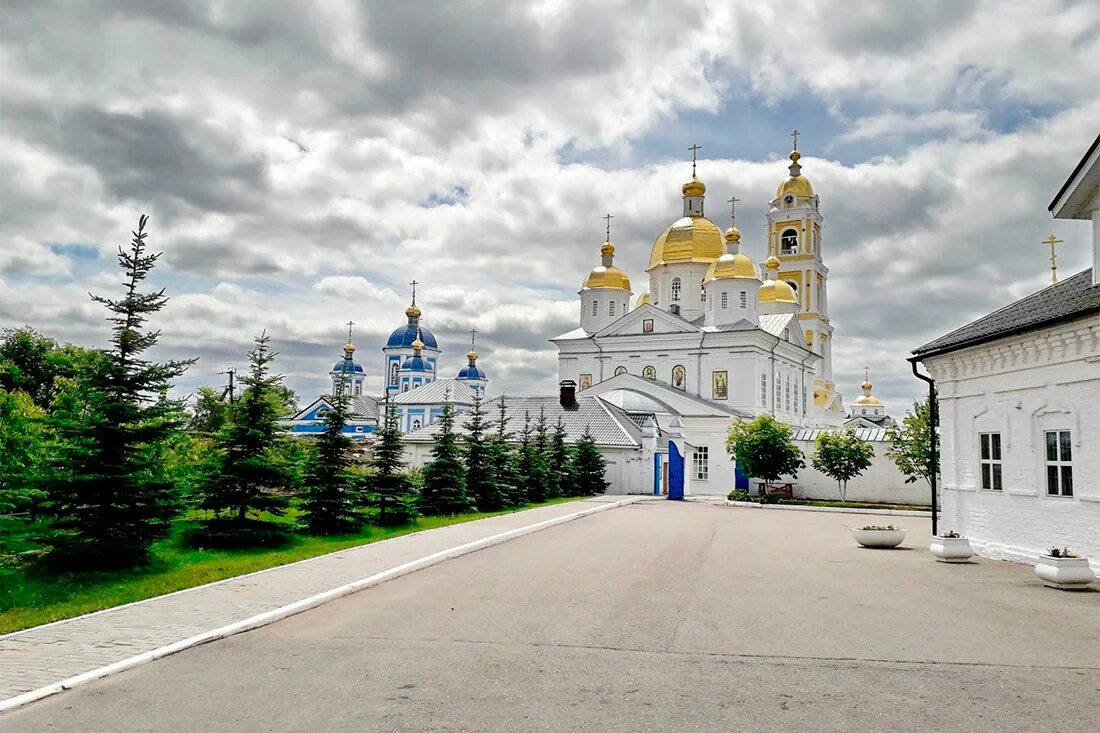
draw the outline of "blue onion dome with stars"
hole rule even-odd
[[[486,373],[477,363],[478,356],[475,339],[477,333],[476,329],[471,329],[471,347],[467,355],[468,364],[460,370],[457,375],[456,380],[463,382],[478,392],[484,392],[488,381],[488,377]]]

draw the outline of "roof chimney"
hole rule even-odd
[[[560,403],[562,407],[569,408],[576,405],[576,382],[572,380],[564,380],[560,382]]]

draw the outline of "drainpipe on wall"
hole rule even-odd
[[[934,537],[938,532],[938,504],[937,487],[938,461],[937,450],[938,406],[936,395],[935,382],[931,377],[920,374],[917,369],[918,356],[907,359],[911,362],[912,371],[915,377],[929,384],[930,455],[930,460],[932,467],[930,479],[932,498],[932,533]]]
[[[597,337],[593,335],[593,343],[597,348],[599,352],[599,355],[597,359],[599,366],[599,378],[596,383],[603,382],[604,364],[604,356],[602,347],[599,342]]]
[[[702,369],[701,370],[702,362],[702,350],[706,334],[705,331],[701,336],[697,351],[697,396],[701,397],[703,396],[701,391],[702,383],[701,379]]]

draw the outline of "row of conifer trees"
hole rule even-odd
[[[147,289],[145,281],[160,255],[147,252],[146,216],[141,218],[128,248],[119,247],[118,262],[125,275],[122,298],[92,297],[108,309],[113,331],[106,349],[92,350],[69,347],[36,359],[25,352],[36,345],[31,329],[12,337],[13,358],[0,362],[0,566],[17,555],[45,559],[52,567],[66,569],[126,567],[146,562],[153,544],[169,535],[175,522],[186,510],[197,511],[198,521],[184,541],[203,547],[274,543],[287,539],[288,523],[269,520],[285,513],[293,500],[300,509],[299,531],[317,534],[355,532],[367,521],[389,526],[406,522],[417,515],[493,511],[562,496],[596,494],[605,489],[603,460],[589,434],[569,447],[560,421],[551,431],[544,416],[527,416],[519,436],[511,434],[502,398],[497,420],[487,420],[480,397],[458,434],[452,405],[445,407],[431,461],[421,474],[406,469],[395,411],[386,404],[369,463],[360,464],[344,429],[349,409],[347,396],[332,396],[324,431],[313,441],[290,441],[280,428],[282,376],[272,370],[275,355],[266,332],[256,338],[240,399],[226,406],[226,420],[217,430],[199,435],[187,429],[188,416],[181,404],[166,397],[171,385],[195,360],[156,362],[145,357],[161,335],[146,322],[168,302],[163,290]],[[69,360],[62,371],[50,359],[60,354]]]

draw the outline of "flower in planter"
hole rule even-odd
[[[953,530],[950,530],[940,535],[940,537],[947,539],[954,539],[962,537],[959,533]]]
[[[1051,547],[1047,553],[1050,557],[1059,558],[1077,558],[1080,556],[1065,547],[1061,548]]]
[[[891,524],[886,526],[876,525],[865,525],[859,529],[870,531],[895,531],[897,528]]]

